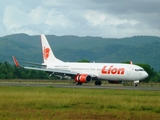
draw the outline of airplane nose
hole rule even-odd
[[[141,75],[140,80],[144,80],[145,79],[149,76],[147,72],[146,71],[142,71],[144,72],[140,75],[140,77]]]
[[[147,72],[145,72],[144,75],[144,79],[148,77],[149,76]]]

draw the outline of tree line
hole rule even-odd
[[[14,65],[12,65],[5,61],[4,63],[0,62],[0,79],[57,79],[57,77],[55,76],[49,77],[49,74],[43,71],[29,70],[22,68],[18,68]],[[150,76],[143,81],[144,82],[160,82],[160,72],[156,72],[150,65],[146,64],[136,64],[142,67],[149,75]],[[78,62],[87,62],[85,61],[90,62],[86,60],[82,60]],[[126,62],[124,63],[128,63],[130,62]]]
[[[12,65],[7,62],[1,63],[0,61],[0,79],[49,79],[49,76],[46,72],[33,70],[29,70],[22,68],[18,68],[14,65]]]

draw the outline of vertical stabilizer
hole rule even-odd
[[[41,34],[41,39],[42,49],[42,53],[44,64],[51,63],[53,64],[56,63],[64,62],[60,60],[55,57],[49,44],[44,34]]]

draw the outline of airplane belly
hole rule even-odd
[[[121,80],[126,81],[131,81],[136,80],[134,78],[136,77],[130,74],[128,76],[128,72],[127,74],[121,75],[107,75],[109,74],[102,75],[98,78],[100,79],[109,80],[114,80],[112,81],[116,80],[114,81],[118,80],[123,81]]]
[[[121,79],[117,76],[119,75],[113,75],[115,76],[111,75],[105,74],[107,75],[103,75],[99,78],[101,79],[108,80],[119,80]]]

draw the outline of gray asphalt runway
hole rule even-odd
[[[43,83],[29,83],[13,82],[5,82],[7,83],[3,82],[0,82],[0,86],[26,86],[30,87],[28,86],[43,87],[47,87],[52,86],[50,87],[65,88],[83,88],[81,89],[85,88],[92,89],[90,88],[95,89],[114,89],[129,90],[151,90],[160,91],[160,87],[155,87],[139,86],[136,87],[132,86],[117,86],[111,85],[113,86],[109,86],[101,85],[103,86],[88,85],[84,84],[86,85],[82,85],[66,84],[59,84]]]

